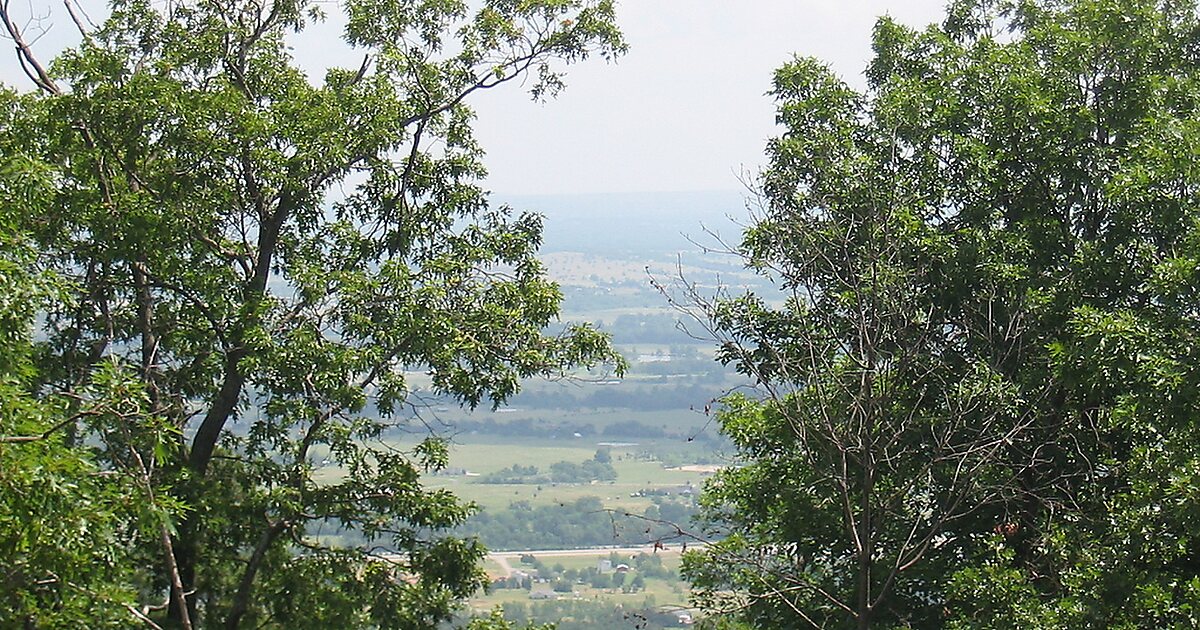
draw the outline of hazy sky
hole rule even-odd
[[[599,61],[572,68],[566,91],[545,105],[527,102],[520,93],[493,93],[475,102],[479,113],[478,136],[489,153],[490,187],[497,192],[529,193],[727,190],[740,188],[738,173],[759,167],[767,138],[776,135],[773,101],[767,96],[773,71],[795,54],[823,58],[848,81],[861,86],[861,74],[870,56],[870,33],[877,16],[886,13],[906,24],[920,26],[940,20],[944,0],[626,0],[619,5],[619,20],[632,49],[612,66]]]
[[[776,134],[772,100],[767,97],[772,71],[795,54],[822,58],[852,84],[861,84],[860,74],[870,55],[869,36],[876,17],[885,13],[904,23],[919,26],[939,20],[944,0],[625,0],[618,5],[618,18],[632,49],[613,65],[596,58],[569,70],[568,87],[557,99],[537,104],[513,85],[483,95],[473,102],[478,112],[477,136],[488,153],[488,189],[506,194],[729,190],[740,188],[738,173],[758,169],[766,139]],[[47,57],[73,33],[60,1],[30,0],[36,12],[50,15],[51,30],[36,47]],[[304,64],[340,62],[318,43],[322,37],[337,37],[336,23],[297,45],[297,57]],[[10,84],[23,80],[10,46],[5,43],[0,61],[0,80]],[[83,2],[95,19],[104,13],[102,1]]]

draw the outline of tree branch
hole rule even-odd
[[[12,19],[10,8],[10,0],[3,0],[0,4],[0,18],[16,47],[17,56],[23,70],[39,89],[51,95],[61,95],[61,90],[51,78],[45,68],[34,55],[30,46],[24,38],[21,30]]]
[[[250,557],[244,570],[225,625],[229,630],[235,630],[239,627],[242,618],[248,610],[250,601],[251,592],[256,575],[271,545],[280,535],[290,527],[290,522],[284,518],[269,525],[268,529],[261,535]]]

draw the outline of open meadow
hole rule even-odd
[[[487,442],[457,443],[451,445],[450,470],[456,474],[431,476],[426,479],[427,486],[449,489],[461,498],[475,503],[485,510],[502,509],[522,500],[533,505],[565,505],[583,497],[594,496],[602,500],[606,508],[640,513],[652,504],[648,490],[687,496],[697,492],[706,474],[695,471],[683,471],[651,458],[652,443],[622,443],[628,446],[603,446],[603,442],[576,440],[569,446],[548,442],[512,441],[489,438]],[[530,483],[508,484],[484,483],[485,475],[499,472],[515,464],[537,467],[539,471],[545,471],[559,461],[582,462],[594,458],[597,450],[609,450],[616,476],[615,480],[572,483]]]

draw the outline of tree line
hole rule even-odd
[[[690,540],[681,530],[690,524],[695,508],[693,502],[653,497],[655,503],[638,514],[606,508],[599,497],[587,496],[566,503],[532,504],[527,501],[517,501],[504,510],[482,510],[472,515],[457,531],[460,535],[476,537],[491,549],[506,550],[568,549],[620,545],[637,545]]]
[[[539,484],[562,483],[589,483],[595,481],[611,481],[617,479],[617,473],[610,461],[603,461],[594,459],[581,462],[561,461],[553,463],[544,474],[539,474],[538,466],[514,464],[508,468],[481,476],[477,483],[490,484]]]

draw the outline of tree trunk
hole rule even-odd
[[[160,531],[169,578],[171,583],[168,613],[168,618],[172,625],[183,630],[192,630],[192,620],[195,616],[194,602],[192,602],[184,585],[191,583],[191,579],[186,579],[181,575],[179,559],[172,541],[170,533],[164,524]]]

